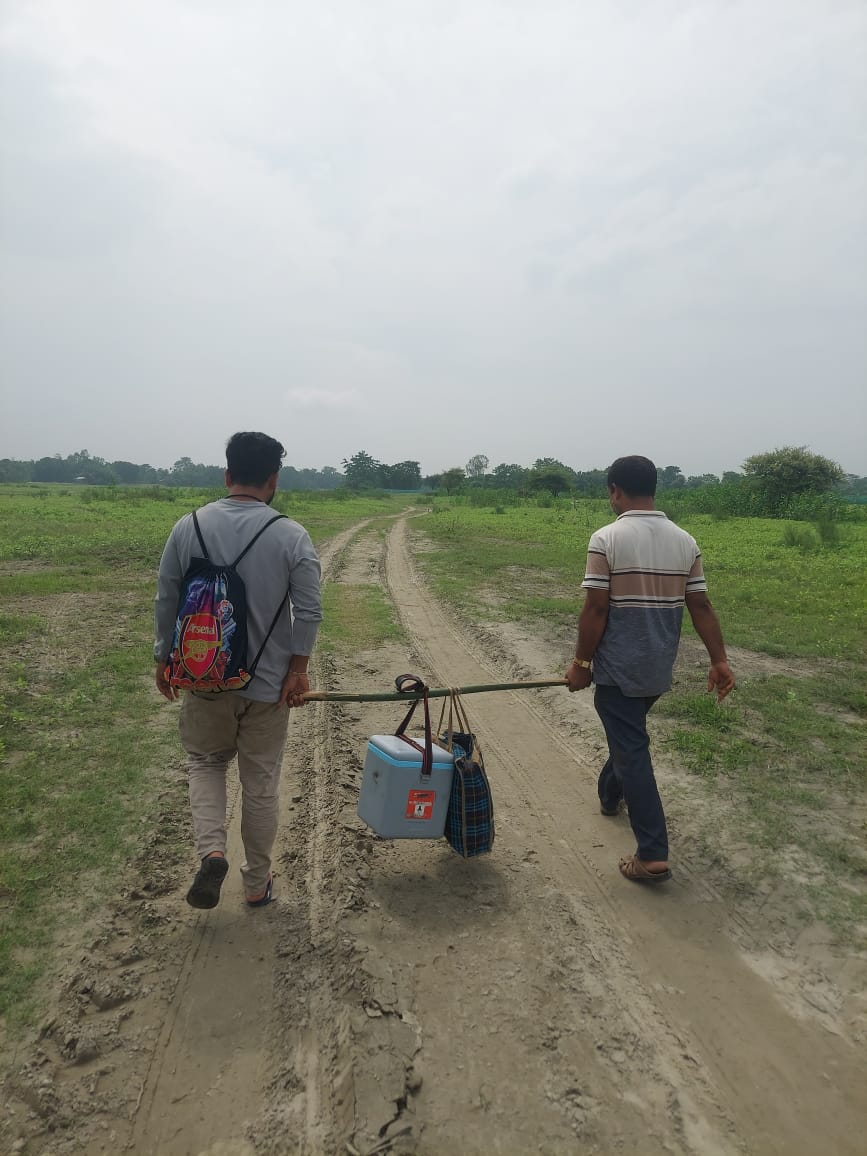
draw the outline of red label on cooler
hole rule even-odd
[[[433,815],[435,796],[435,791],[411,790],[408,795],[405,818],[409,820],[430,820]]]

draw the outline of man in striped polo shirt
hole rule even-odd
[[[646,715],[658,698],[671,687],[685,604],[710,657],[708,692],[715,691],[720,702],[735,686],[717,616],[708,598],[699,549],[694,539],[655,508],[656,466],[643,456],[617,458],[608,471],[608,492],[617,520],[594,533],[589,542],[585,580],[586,600],[580,616],[575,658],[566,673],[570,691],[578,691],[595,682],[595,708],[604,726],[610,754],[597,781],[602,814],[615,817],[625,804],[637,843],[636,853],[620,860],[620,871],[629,880],[654,883],[670,879],[666,822],[650,759]]]

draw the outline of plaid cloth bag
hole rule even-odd
[[[493,800],[480,746],[470,727],[465,708],[458,694],[453,690],[449,697],[449,716],[447,730],[443,733],[441,741],[455,755],[454,772],[444,834],[451,848],[466,859],[492,850],[495,834]],[[444,702],[440,722],[441,727],[445,709]],[[453,730],[455,723],[462,730]]]

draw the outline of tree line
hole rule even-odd
[[[858,496],[867,495],[867,479],[845,473],[838,464],[803,447],[782,447],[768,453],[754,455],[746,460],[741,471],[725,471],[720,475],[709,473],[686,476],[677,464],[657,468],[659,490],[696,490],[705,487],[748,484],[762,488],[777,498],[804,492],[821,493],[832,491]],[[554,458],[538,458],[531,467],[502,463],[489,470],[489,459],[483,454],[476,454],[462,467],[452,467],[432,480],[438,488],[451,492],[480,487],[517,490],[527,494],[542,491],[555,495],[570,493],[583,496],[604,497],[607,492],[607,469],[577,470]]]
[[[49,483],[84,484],[92,486],[115,485],[140,485],[206,488],[223,486],[225,467],[194,462],[188,457],[179,458],[170,469],[120,460],[110,461],[83,450],[64,457],[58,454],[31,460],[0,459],[0,483]],[[341,487],[356,489],[418,490],[435,488],[436,476],[423,480],[419,461],[405,461],[394,464],[380,463],[364,450],[343,461],[343,472],[332,466],[315,469],[283,465],[280,476],[281,488],[289,490],[331,490]]]
[[[823,520],[862,516],[867,507],[867,478],[845,473],[839,464],[804,447],[787,446],[747,458],[741,471],[686,476],[676,464],[657,467],[658,489],[664,499],[664,508],[673,514],[700,512],[723,516],[749,516]],[[607,496],[607,470],[576,470],[553,458],[537,459],[532,467],[502,464],[488,470],[489,460],[484,454],[476,454],[462,467],[452,467],[435,480],[438,489],[474,503],[489,503],[494,490],[501,500],[536,497],[540,502],[565,496],[601,498]]]
[[[318,469],[283,466],[280,487],[289,490],[333,490],[341,487],[356,490],[438,491],[450,495],[497,491],[518,497],[547,496],[605,497],[607,469],[576,469],[552,457],[537,458],[531,466],[503,462],[489,469],[489,458],[481,453],[473,455],[463,467],[452,467],[440,473],[422,476],[420,462],[409,460],[387,465],[363,450],[342,461],[342,472],[331,465]],[[677,464],[658,467],[658,486],[671,500],[695,492],[691,506],[736,513],[773,514],[789,509],[793,501],[825,495],[847,502],[867,502],[867,478],[845,473],[838,464],[803,447],[783,447],[747,458],[741,471],[685,475]],[[29,461],[0,459],[0,483],[74,483],[92,485],[150,485],[178,487],[216,488],[223,485],[225,467],[193,462],[188,456],[180,458],[168,469],[121,460],[110,461],[83,451],[63,457],[59,454]]]
[[[121,460],[109,461],[83,450],[64,457],[57,455],[31,460],[0,459],[0,483],[74,483],[94,486],[111,485],[140,485],[205,488],[220,487],[224,482],[225,467],[193,462],[189,457],[179,458],[170,469]],[[327,466],[319,470],[284,466],[281,475],[281,483],[285,489],[302,490],[334,490],[345,483],[344,475],[336,468]]]

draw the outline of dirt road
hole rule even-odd
[[[95,1058],[62,1069],[46,1044],[41,1064],[51,1086],[32,1113],[45,1123],[56,1105],[55,1128],[33,1153],[126,1151],[164,1156],[246,1156],[250,1153],[613,1153],[854,1153],[862,1151],[867,1116],[859,1082],[864,1043],[831,1020],[803,1014],[746,961],[738,939],[738,914],[702,878],[701,866],[675,853],[674,883],[650,892],[620,879],[616,859],[633,848],[628,823],[599,816],[594,785],[602,739],[590,698],[558,690],[478,695],[466,702],[486,755],[497,807],[497,841],[493,855],[464,863],[443,842],[378,840],[355,816],[365,742],[371,734],[393,732],[399,713],[392,704],[311,704],[293,718],[286,763],[276,903],[261,913],[244,910],[236,873],[231,871],[219,909],[196,915],[182,907],[183,886],[148,901],[149,927],[116,911],[99,956],[109,990],[127,990],[128,999],[87,1014],[109,1023]],[[532,662],[534,639],[466,629],[435,604],[415,570],[409,520],[395,521],[386,539],[366,522],[334,540],[322,554],[328,581],[385,586],[410,641],[318,664],[317,683],[334,690],[386,689],[396,673],[412,669],[434,685],[482,683],[516,675],[516,654]],[[569,654],[570,639],[528,675],[550,675]],[[240,863],[238,819],[232,816],[229,859]]]

